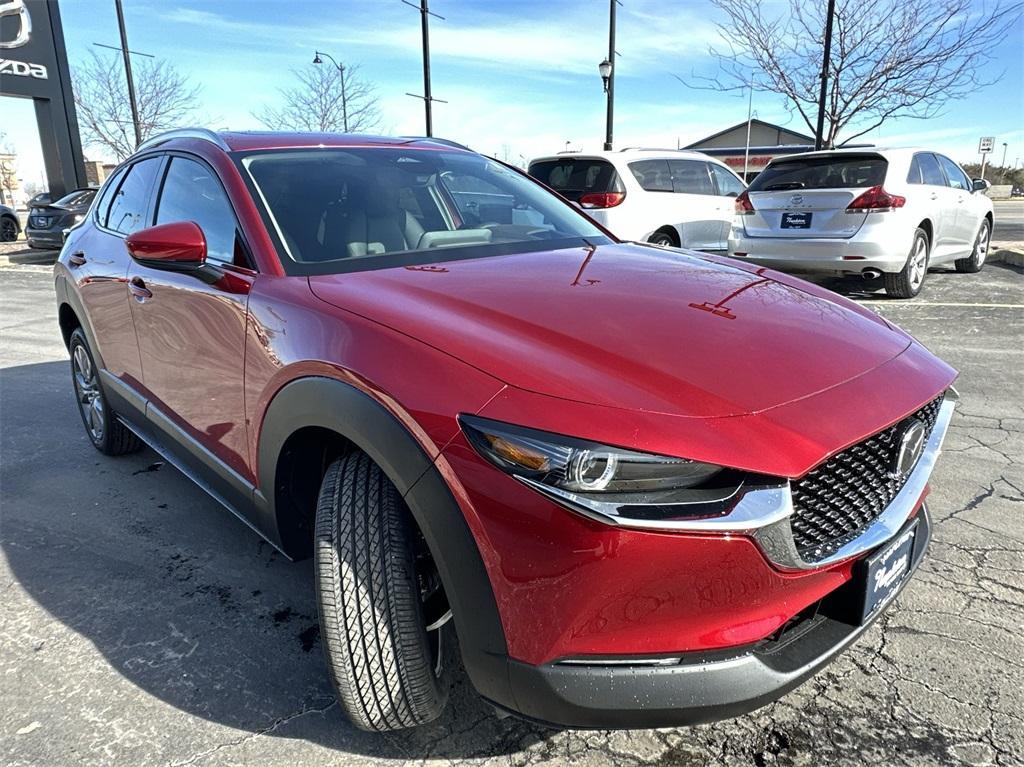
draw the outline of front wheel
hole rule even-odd
[[[16,222],[13,218],[5,216],[0,221],[0,241],[7,242],[12,242],[18,239],[18,226]]]
[[[957,272],[964,273],[977,273],[982,269],[989,249],[990,242],[991,226],[987,218],[983,220],[976,238],[973,251],[969,257],[955,260],[954,264]]]
[[[662,229],[655,232],[649,237],[648,242],[661,247],[670,247],[677,246],[676,238],[667,230]]]
[[[316,514],[315,569],[322,642],[329,671],[344,713],[359,729],[383,731],[414,727],[439,717],[447,698],[449,672],[442,663],[446,625],[451,616],[436,569],[397,489],[366,454],[356,450],[335,461],[324,474]]]
[[[929,242],[927,233],[922,228],[916,228],[913,241],[905,266],[897,273],[887,273],[883,274],[886,293],[895,298],[913,298],[919,294],[927,272],[929,257]]]

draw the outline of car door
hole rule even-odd
[[[952,219],[950,246],[957,256],[961,256],[971,251],[976,230],[979,222],[974,215],[971,196],[973,184],[964,171],[954,162],[943,155],[935,154],[943,170],[952,198],[955,202],[955,214]]]
[[[145,388],[150,401],[148,414],[150,423],[193,455],[208,452],[248,482],[254,478],[249,467],[243,393],[244,354],[248,296],[255,277],[230,201],[214,171],[199,159],[174,153],[167,157],[152,220],[156,225],[179,221],[194,221],[203,231],[207,246],[207,264],[190,271],[164,270],[134,262],[128,271],[132,310],[138,337]]]
[[[728,248],[728,240],[733,221],[735,217],[735,198],[746,189],[746,185],[739,177],[726,167],[717,163],[708,163],[715,185],[718,198],[718,208],[721,218],[721,250]]]
[[[698,160],[669,160],[673,189],[684,223],[684,237],[683,246],[701,250],[725,250],[727,246],[722,229],[722,202],[717,195],[708,164]]]
[[[93,337],[92,341],[106,371],[127,386],[137,390],[142,386],[142,370],[127,288],[127,275],[131,262],[123,238],[144,224],[153,186],[162,159],[151,156],[118,170],[105,185],[100,198],[93,210],[94,226],[78,228],[68,244],[67,263],[75,279]]]

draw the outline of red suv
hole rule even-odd
[[[927,485],[954,407],[954,370],[874,313],[795,278],[722,258],[619,241],[571,205],[514,168],[440,140],[186,130],[148,141],[108,179],[84,221],[71,230],[55,271],[60,326],[71,356],[74,385],[89,438],[105,455],[123,454],[146,442],[290,558],[314,556],[322,642],[342,707],[356,725],[373,731],[415,726],[437,717],[446,700],[455,635],[464,667],[478,692],[500,709],[561,726],[642,727],[695,723],[737,715],[779,697],[825,665],[864,631],[908,581],[928,543]]]

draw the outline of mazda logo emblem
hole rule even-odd
[[[0,49],[11,49],[23,46],[29,41],[31,34],[31,18],[23,0],[6,0],[0,3],[0,18],[15,15],[19,15],[19,23],[18,32],[13,40],[0,40]]]
[[[920,420],[912,419],[904,429],[899,439],[899,447],[894,457],[890,472],[894,478],[903,479],[907,477],[916,465],[923,451],[925,445],[926,431],[924,424]]]

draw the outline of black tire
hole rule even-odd
[[[98,370],[83,332],[79,327],[71,333],[69,344],[73,384],[79,411],[87,435],[95,448],[105,455],[118,456],[138,451],[143,443],[117,419],[116,415],[109,405],[101,384]]]
[[[3,216],[0,220],[0,241],[5,242],[12,242],[17,240],[19,231],[19,226],[17,221],[13,218],[9,216]]]
[[[956,271],[960,273],[977,273],[983,268],[991,242],[991,224],[986,217],[982,222],[975,240],[973,251],[969,257],[958,259],[954,262]]]
[[[922,228],[916,228],[914,238],[904,266],[898,273],[884,273],[883,278],[886,293],[892,297],[905,299],[912,298],[918,295],[924,282],[927,271],[929,255],[929,241],[927,233]]]
[[[370,731],[384,731],[415,727],[439,717],[448,697],[449,671],[436,662],[448,624],[433,631],[434,644],[429,641],[421,595],[422,575],[417,572],[417,531],[397,489],[366,454],[356,450],[335,461],[324,474],[316,513],[315,566],[321,636],[326,660],[343,711],[358,728]]]
[[[671,230],[665,229],[659,229],[650,236],[648,240],[649,243],[664,247],[666,246],[679,247],[679,242],[677,237]]]

